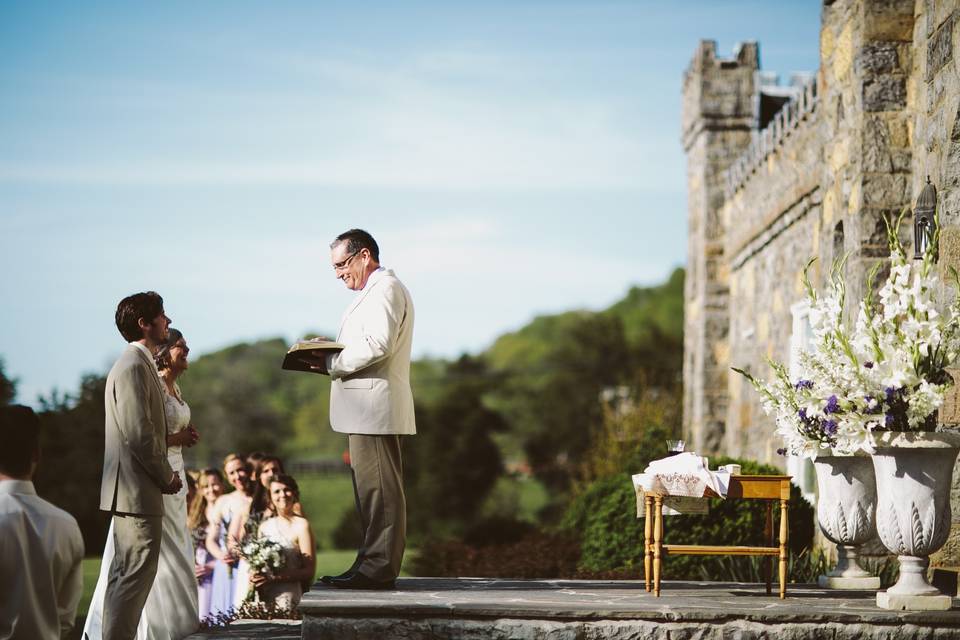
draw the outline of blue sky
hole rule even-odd
[[[290,340],[311,329],[333,331],[352,294],[333,278],[326,249],[331,238],[350,226],[368,228],[381,243],[383,260],[410,286],[417,308],[415,355],[449,356],[482,349],[502,332],[520,327],[537,314],[608,306],[635,284],[655,284],[686,260],[685,162],[679,140],[680,82],[700,38],[716,39],[725,57],[741,39],[760,41],[762,68],[783,73],[816,69],[820,2],[533,2],[476,2],[0,2],[0,290],[0,354],[8,374],[20,378],[18,400],[32,404],[39,393],[74,390],[82,372],[104,372],[124,345],[111,320],[118,299],[133,291],[156,289],[197,355],[243,340],[280,335]]]

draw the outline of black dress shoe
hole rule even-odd
[[[394,590],[396,586],[395,580],[383,581],[374,580],[360,573],[356,572],[343,577],[332,577],[325,583],[331,586],[342,589],[377,590]]]
[[[325,584],[331,584],[335,580],[341,580],[350,576],[355,572],[355,567],[351,567],[340,574],[333,576],[326,575],[321,577],[320,581]]]

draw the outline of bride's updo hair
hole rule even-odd
[[[155,360],[158,370],[162,371],[170,367],[169,354],[170,350],[177,342],[183,338],[182,332],[174,328],[170,328],[167,341],[161,346],[155,356]]]

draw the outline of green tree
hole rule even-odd
[[[87,375],[82,378],[77,396],[61,395],[55,391],[48,397],[40,399],[41,443],[41,459],[34,481],[38,494],[71,513],[77,520],[84,538],[85,547],[92,552],[102,549],[109,521],[106,515],[99,510],[101,477],[103,464],[105,412],[104,408],[105,376]]]
[[[602,420],[601,394],[605,389],[618,386],[629,373],[630,358],[622,321],[616,316],[581,312],[539,318],[516,334],[501,337],[491,350],[494,371],[503,378],[491,395],[492,405],[501,412],[521,439],[523,449],[535,475],[556,494],[562,494],[569,488]]]
[[[417,403],[417,435],[404,440],[404,465],[409,519],[412,536],[462,534],[478,517],[481,505],[503,470],[500,452],[492,436],[507,427],[502,417],[484,405],[483,397],[493,382],[482,359],[464,356],[446,367],[444,388],[432,404]]]
[[[277,454],[290,459],[325,455],[329,457],[338,456],[343,449],[343,437],[330,431],[328,417],[329,395],[329,377],[286,371],[279,368],[288,347],[284,340],[276,338],[232,346],[197,359],[180,381],[185,400],[190,404],[193,422],[201,433],[200,443],[185,454],[188,464],[195,466],[218,463],[228,452],[260,450]]]
[[[0,405],[11,404],[16,396],[16,389],[18,381],[16,378],[8,378],[5,371],[5,365],[4,360],[0,357]]]

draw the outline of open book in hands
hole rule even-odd
[[[344,349],[344,345],[340,343],[321,338],[296,342],[288,351],[282,364],[282,369],[288,370],[328,374],[326,363],[326,356],[331,353],[339,352]]]

